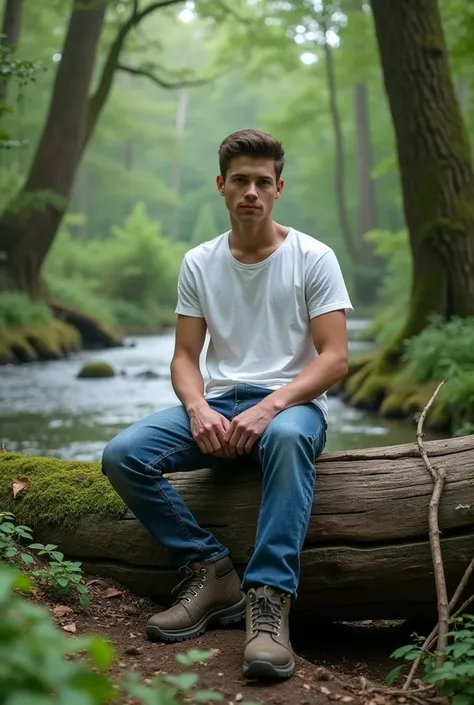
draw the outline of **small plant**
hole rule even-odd
[[[28,553],[22,551],[18,544],[20,539],[32,540],[31,532],[31,528],[21,525],[17,526],[13,523],[15,518],[13,514],[8,512],[2,512],[0,515],[0,555],[7,559],[12,559],[18,557],[22,560],[25,565],[30,565],[34,563],[34,558]]]
[[[30,527],[15,524],[15,516],[8,512],[2,512],[0,516],[0,555],[9,560],[20,559],[27,567],[31,568],[31,577],[35,584],[48,589],[52,589],[60,595],[78,595],[80,604],[84,607],[88,606],[89,600],[87,596],[88,588],[83,582],[82,563],[65,560],[64,554],[57,550],[59,546],[52,544],[45,545],[38,543],[27,544],[28,551],[35,551],[40,558],[45,556],[49,559],[47,564],[39,568],[34,568],[36,561],[34,556],[22,549],[21,539],[32,540],[32,531]]]
[[[69,638],[58,629],[45,609],[24,599],[17,592],[28,593],[32,587],[28,578],[13,568],[0,564],[0,705],[99,705],[123,702],[123,696],[131,696],[138,705],[196,705],[224,700],[223,695],[217,692],[200,688],[198,674],[189,673],[156,677],[150,684],[143,683],[137,673],[128,672],[115,682],[105,673],[115,660],[113,645],[96,635]],[[213,653],[206,651],[192,650],[176,657],[178,662],[188,667],[212,659]],[[243,705],[260,705],[257,703],[243,703]]]
[[[439,652],[426,650],[422,655],[423,678],[426,683],[438,686],[438,694],[443,697],[449,697],[451,705],[474,705],[474,615],[463,615],[462,617],[454,618],[450,620],[454,628],[448,634],[450,641],[445,651],[446,657],[444,664],[441,668],[436,668],[436,660]],[[386,678],[386,682],[390,685],[397,679],[403,669],[410,665],[419,656],[424,639],[414,634],[414,643],[399,648],[392,654],[392,658],[404,659],[405,663],[398,666],[390,672]]]
[[[28,545],[30,549],[37,551],[39,556],[43,556],[47,555],[50,558],[48,567],[35,570],[32,574],[34,578],[44,585],[51,586],[59,595],[78,593],[80,604],[84,607],[88,606],[89,602],[87,595],[87,587],[83,582],[82,562],[69,561],[64,559],[64,554],[57,550],[58,546],[51,544],[44,545],[37,543]]]

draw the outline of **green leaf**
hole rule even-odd
[[[51,555],[55,560],[59,562],[63,561],[64,557],[64,554],[60,552],[56,551],[52,551],[51,554]]]
[[[28,547],[34,550],[44,550],[45,548],[44,544],[34,543],[32,545],[31,543]]]
[[[44,546],[44,549],[49,552],[50,551],[52,551],[58,548],[58,546],[56,545],[50,544],[46,544],[48,545]]]
[[[26,528],[22,527],[16,527],[16,534],[28,540],[31,540],[32,538],[30,531]]]
[[[18,554],[18,549],[14,547],[10,547],[5,550],[5,556],[8,558],[10,558]]]
[[[5,522],[0,524],[0,531],[6,534],[10,534],[14,532],[15,528],[13,524],[9,522]]]
[[[30,554],[22,553],[21,554],[21,558],[24,564],[29,565],[34,564],[35,560],[34,559]]]
[[[91,658],[98,669],[107,669],[113,662],[115,658],[115,652],[112,644],[97,636],[94,635],[90,638],[90,642],[88,646],[88,651]]]
[[[63,588],[64,588],[68,587],[69,583],[69,582],[67,579],[63,578],[57,578],[56,581],[59,586]]]
[[[385,681],[390,687],[395,681],[405,666],[404,664],[403,664],[396,667],[386,676]]]
[[[95,705],[98,701],[86,692],[81,692],[74,688],[67,687],[61,690],[55,698],[54,702],[60,705]]]
[[[210,661],[213,657],[212,652],[195,649],[192,649],[187,652],[183,654],[177,654],[175,658],[179,663],[190,666],[197,663],[204,661]]]
[[[210,701],[219,701],[223,700],[223,694],[214,691],[208,690],[200,690],[192,694],[193,701],[196,703],[207,703]]]
[[[472,648],[472,644],[468,642],[462,642],[455,644],[452,650],[452,656],[455,660],[459,658],[466,654]]]
[[[17,691],[6,701],[8,705],[54,705],[55,699],[51,696],[42,695],[25,691]]]
[[[457,693],[453,698],[451,702],[451,705],[472,705],[473,703],[473,698],[466,694],[461,693]]]
[[[172,675],[166,676],[164,680],[168,683],[184,691],[188,690],[198,683],[199,677],[197,674],[189,673],[177,675],[176,676]]]
[[[73,677],[70,682],[71,686],[76,689],[82,690],[93,695],[97,702],[101,703],[111,698],[114,692],[113,686],[110,680],[104,675],[91,672],[83,672]]]

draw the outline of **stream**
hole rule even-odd
[[[0,367],[0,441],[8,451],[18,451],[25,454],[49,456],[80,460],[99,460],[104,446],[117,432],[150,413],[178,403],[170,382],[169,367],[174,345],[174,332],[170,331],[161,335],[137,336],[127,339],[125,347],[99,351],[83,351],[61,361],[32,363],[18,366],[10,365]],[[415,427],[406,422],[384,419],[350,408],[337,398],[329,397],[329,427],[326,451],[399,444],[415,441]],[[110,363],[118,373],[115,377],[106,379],[77,379],[77,374],[86,361],[104,360]],[[367,343],[350,341],[351,353],[363,352],[369,348]],[[135,376],[150,369],[161,376],[157,380]],[[349,324],[351,330],[365,326],[366,322],[352,319]]]

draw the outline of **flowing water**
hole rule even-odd
[[[150,413],[178,403],[169,379],[169,365],[173,350],[173,331],[162,335],[135,337],[126,342],[134,345],[103,351],[84,351],[62,361],[33,363],[21,366],[0,366],[0,442],[10,451],[17,451],[33,455],[46,455],[71,459],[98,460],[106,442],[122,429]],[[329,398],[329,429],[326,450],[340,450],[398,444],[415,441],[415,428],[406,422],[385,420],[348,407],[337,398]],[[84,362],[104,360],[110,363],[118,373],[115,377],[106,379],[77,379],[76,376]],[[363,352],[367,345],[360,342],[350,342],[352,352]],[[159,378],[149,379],[136,376],[148,370],[158,374]],[[354,330],[365,325],[364,321],[350,320],[350,328]]]

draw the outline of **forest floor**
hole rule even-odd
[[[135,597],[126,589],[107,581],[89,576],[86,580],[89,585],[90,606],[85,608],[37,597],[50,612],[57,625],[72,636],[94,632],[113,643],[117,657],[110,671],[111,678],[129,670],[135,671],[147,682],[156,675],[177,674],[191,671],[190,667],[179,664],[175,659],[176,655],[192,649],[209,650],[214,654],[212,660],[192,666],[192,670],[198,674],[200,687],[219,691],[224,697],[222,704],[229,705],[250,702],[266,705],[325,705],[336,702],[347,703],[351,705],[390,705],[410,703],[411,699],[399,694],[387,694],[384,678],[396,663],[389,657],[393,650],[409,642],[409,635],[402,627],[380,622],[364,622],[352,625],[332,625],[315,632],[307,629],[292,631],[292,642],[297,658],[296,673],[288,680],[276,683],[262,684],[245,680],[242,674],[242,656],[245,633],[243,623],[240,628],[210,631],[196,639],[176,644],[152,643],[145,638],[144,629],[148,617],[160,609],[147,599]],[[416,696],[417,705],[430,701]],[[135,701],[129,698],[123,704],[132,705]]]

